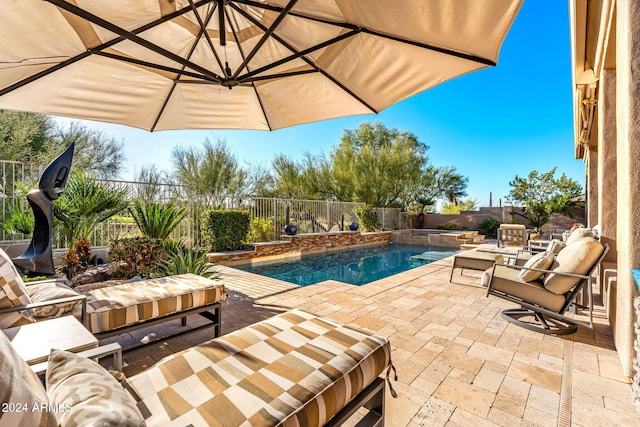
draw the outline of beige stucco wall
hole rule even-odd
[[[632,375],[632,363],[635,353],[633,346],[634,331],[633,326],[635,315],[633,308],[633,299],[638,293],[630,272],[631,268],[640,266],[640,80],[634,71],[640,69],[640,1],[630,0],[617,1],[616,18],[617,22],[616,71],[616,92],[617,106],[616,110],[617,172],[616,182],[617,186],[617,225],[616,236],[618,253],[617,259],[616,322],[613,332],[615,342],[624,372],[628,375]]]

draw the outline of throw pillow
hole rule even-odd
[[[79,294],[69,287],[59,282],[45,282],[47,283],[36,284],[27,286],[27,290],[31,299],[31,301],[35,303],[70,297],[78,296]],[[81,304],[81,300],[67,303],[34,308],[32,313],[36,317],[60,317],[61,315],[71,311],[75,307]]]
[[[108,371],[94,361],[70,352],[53,349],[49,357],[46,378],[47,392],[51,401],[70,409],[57,415],[62,426],[71,426],[101,425],[128,426],[144,426],[145,422],[133,398]]]
[[[555,274],[556,273],[571,273],[580,275],[584,275],[588,274],[602,253],[603,247],[599,242],[594,239],[589,237],[585,237],[567,245],[557,256],[555,261],[552,267],[553,273],[549,273],[545,278],[544,283],[545,288],[550,291],[559,295],[566,294],[573,286],[579,282],[580,278]]]
[[[9,257],[4,251],[0,249],[0,308],[10,308],[28,304],[31,302],[22,279]],[[34,322],[31,310],[23,310],[25,311],[7,313],[0,316],[0,329],[4,329]]]
[[[518,275],[519,278],[526,282],[530,282],[538,279],[546,273],[532,270],[528,270],[528,268],[532,268],[544,270],[548,269],[553,263],[555,255],[551,253],[542,252],[535,255],[528,260],[520,271]]]
[[[54,413],[49,411],[53,408],[49,403],[46,393],[42,384],[25,361],[21,358],[4,333],[0,332],[0,390],[2,394],[2,411],[0,411],[0,425],[5,426],[57,426],[58,422]]]

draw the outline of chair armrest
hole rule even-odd
[[[27,310],[35,308],[55,305],[67,303],[75,301],[82,301],[82,307],[81,322],[84,326],[86,319],[86,302],[87,298],[86,295],[82,295],[78,294],[80,295],[75,296],[56,299],[47,301],[32,303],[6,308],[0,309],[0,315],[2,314],[14,312]]]
[[[60,283],[65,284],[65,285],[69,283],[68,279],[64,278],[53,278],[55,279],[50,279],[35,281],[24,282],[25,286],[30,286],[43,284],[50,283]]]
[[[113,360],[114,370],[122,372],[122,351],[121,346],[117,343],[113,343],[76,353],[83,357],[90,358],[94,358],[98,359],[109,356],[113,356]],[[30,366],[32,370],[38,375],[44,374],[48,367],[48,361]]]

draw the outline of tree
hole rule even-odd
[[[447,202],[443,205],[442,212],[444,214],[460,214],[461,211],[470,211],[475,210],[478,204],[477,200],[471,199],[464,199],[466,200],[461,200],[456,203],[451,202]]]
[[[301,183],[302,171],[302,166],[286,156],[282,154],[273,159],[272,166],[274,175],[275,191],[279,197],[290,198],[300,198],[304,197]]]
[[[40,114],[0,110],[0,151],[3,160],[12,160],[26,162],[38,162],[46,164],[67,148],[72,142],[76,143],[73,164],[73,171],[88,172],[99,178],[113,178],[119,175],[124,163],[123,143],[118,141],[102,132],[90,129],[75,122],[66,127],[57,127],[55,122],[48,116]]]
[[[352,188],[351,199],[379,207],[402,207],[408,205],[413,197],[410,190],[420,178],[427,163],[427,146],[419,141],[414,134],[394,128],[388,129],[380,123],[365,122],[355,130],[344,130],[340,145],[331,154],[334,188]]]
[[[437,180],[442,196],[444,196],[449,203],[456,205],[458,200],[467,195],[466,190],[468,179],[457,172],[455,167],[444,167],[439,170]]]
[[[50,117],[40,114],[0,110],[0,151],[3,160],[10,160],[27,162],[40,160],[39,156],[52,141],[54,132],[54,123]]]
[[[215,143],[206,138],[202,149],[194,148],[175,147],[172,152],[174,171],[178,182],[189,186],[194,193],[205,195],[246,195],[249,191],[248,184],[248,173],[239,166],[237,159],[230,151],[225,142],[220,140]]]
[[[541,227],[547,222],[551,213],[561,213],[571,216],[571,209],[579,204],[578,198],[582,193],[582,186],[576,181],[568,177],[563,173],[560,178],[555,179],[556,166],[551,171],[543,173],[533,170],[525,179],[517,176],[509,184],[512,188],[508,198],[511,203],[522,206],[525,216],[533,227]]]
[[[72,167],[74,171],[86,172],[98,178],[111,179],[118,177],[123,168],[124,162],[124,142],[116,140],[113,136],[108,135],[102,131],[91,129],[76,122],[72,122],[68,127],[60,127],[55,130],[55,137],[50,148],[45,151],[42,157],[43,163],[48,163],[58,154],[68,147],[71,143],[75,143],[75,147]]]

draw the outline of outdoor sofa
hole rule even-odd
[[[150,368],[119,383],[103,368],[92,360],[70,352],[51,350],[46,377],[46,390],[27,365],[18,355],[4,335],[0,333],[0,387],[4,392],[6,406],[17,410],[0,412],[0,425],[84,425],[157,426],[185,425],[202,426],[305,426],[340,425],[363,406],[369,410],[363,418],[364,425],[382,425],[384,421],[385,380],[379,376],[386,372],[387,382],[392,368],[389,341],[384,337],[299,310],[293,310],[169,356]]]
[[[223,283],[193,274],[184,274],[115,285],[92,290],[85,295],[78,293],[58,280],[24,283],[9,257],[0,248],[0,330],[70,314],[75,314],[90,332],[100,339],[129,332],[136,329],[178,318],[182,319],[182,326],[186,325],[186,316],[197,313],[207,318],[208,322],[196,328],[181,331],[177,334],[189,332],[206,327],[214,327],[214,337],[220,335],[221,315],[221,302],[226,299],[227,292]]]

